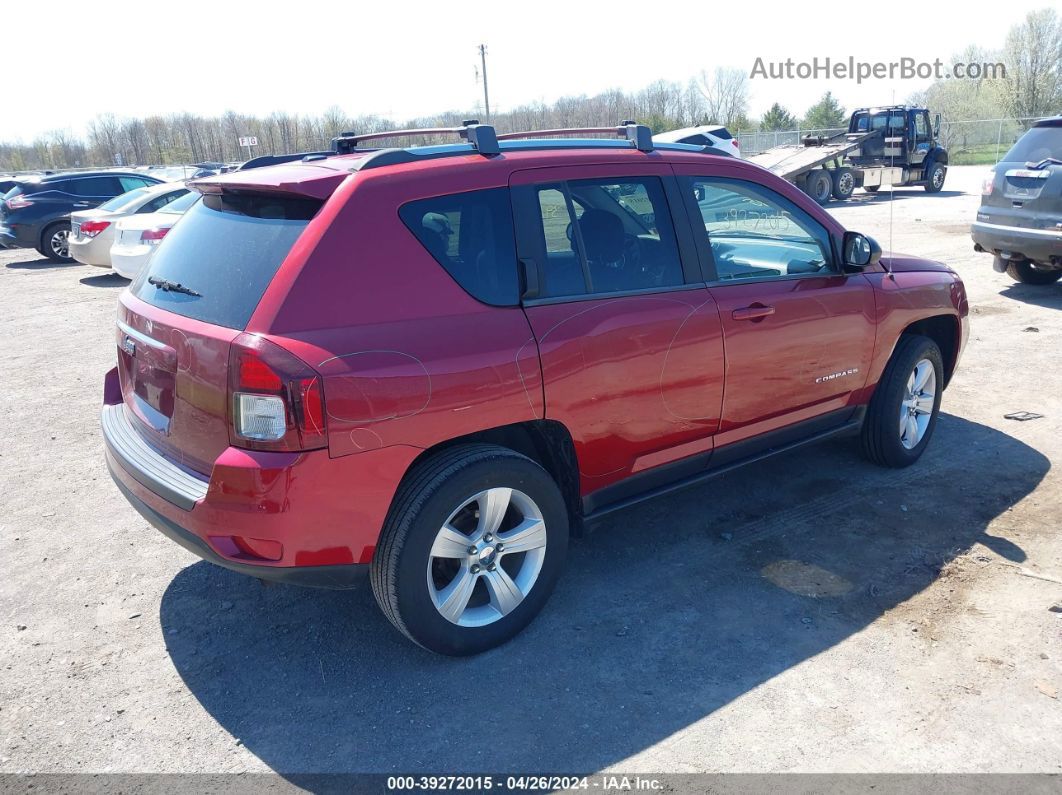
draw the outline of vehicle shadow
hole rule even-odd
[[[46,258],[42,257],[34,260],[22,260],[14,262],[5,263],[5,267],[11,269],[39,270],[48,269],[59,269],[73,267],[84,267],[82,263],[76,261],[70,262],[56,262]]]
[[[1018,283],[1013,283],[1000,291],[1001,296],[1021,302],[1054,309],[1062,309],[1062,282],[1049,285],[1030,285]]]
[[[81,278],[79,282],[84,285],[94,287],[126,287],[131,281],[113,272],[109,273]]]
[[[848,199],[844,201],[831,200],[824,206],[828,208],[863,204],[870,204],[914,198],[923,197],[927,195],[922,187],[911,188],[898,190],[892,195],[886,190],[882,190],[875,193],[867,193],[859,190]],[[942,190],[935,195],[940,197],[959,196],[964,195],[964,191]]]
[[[841,440],[781,456],[700,487],[628,510],[572,545],[567,573],[541,616],[513,642],[475,658],[455,659],[433,655],[406,641],[384,620],[368,590],[347,592],[309,591],[260,583],[202,562],[184,568],[165,591],[160,610],[161,627],[174,665],[192,694],[215,719],[263,762],[295,783],[321,772],[595,771],[638,753],[696,722],[773,677],[853,636],[895,606],[934,584],[950,561],[977,543],[1013,562],[1026,559],[1021,547],[985,530],[989,522],[1032,491],[1051,467],[1047,457],[995,429],[943,414],[931,449],[914,468],[886,471],[862,461],[852,440]],[[992,467],[971,467],[970,460],[992,461]]]

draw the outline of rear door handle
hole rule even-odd
[[[732,311],[732,318],[735,320],[748,320],[757,321],[775,313],[775,307],[756,303],[747,307],[736,309]]]

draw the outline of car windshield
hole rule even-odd
[[[1062,126],[1044,126],[1032,128],[1019,139],[1003,158],[1001,162],[1038,163],[1049,158],[1062,159]]]
[[[145,187],[135,189],[120,195],[100,205],[98,209],[105,211],[113,212],[118,211],[142,198],[149,192],[149,188]]]
[[[159,213],[173,214],[178,215],[182,214],[196,202],[200,198],[200,194],[194,191],[189,191],[188,193],[173,201],[158,210]]]

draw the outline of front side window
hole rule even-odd
[[[495,188],[436,197],[410,202],[400,207],[399,214],[402,221],[424,247],[464,290],[482,302],[503,307],[519,304],[519,293],[515,246],[511,208],[508,188]]]
[[[124,192],[147,186],[154,183],[150,183],[144,179],[133,177],[119,177],[119,181]]]
[[[919,113],[915,114],[915,131],[918,139],[928,139],[928,127],[926,113]]]
[[[537,227],[541,280],[540,297],[559,297],[673,287],[685,283],[675,235],[661,179],[653,177],[582,180],[536,186]]]
[[[718,282],[827,274],[833,272],[830,240],[828,231],[798,207],[774,191],[754,183],[724,178],[691,178],[690,183],[709,241]]]

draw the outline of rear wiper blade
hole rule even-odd
[[[171,291],[198,297],[201,297],[201,293],[195,291],[178,283],[162,278],[151,276],[146,280],[154,286],[167,292]]]
[[[1062,165],[1062,160],[1052,157],[1047,157],[1036,163],[1030,161],[1025,164],[1027,168],[1036,170],[1045,168],[1048,165]]]

